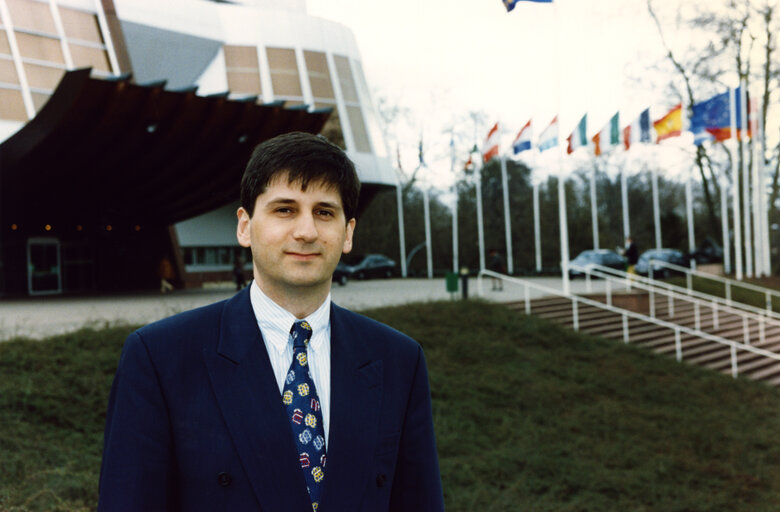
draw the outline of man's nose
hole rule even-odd
[[[294,237],[299,240],[307,241],[308,242],[316,240],[318,236],[317,228],[313,214],[302,214],[297,217],[295,226]]]

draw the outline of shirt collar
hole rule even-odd
[[[250,286],[250,296],[251,304],[261,331],[269,334],[268,341],[280,352],[285,350],[289,342],[289,334],[294,323],[298,319],[291,313],[276,303],[265,294],[254,281]],[[308,346],[314,350],[318,350],[327,337],[316,335],[329,329],[330,315],[331,295],[330,292],[318,309],[303,319],[311,325],[313,334]]]

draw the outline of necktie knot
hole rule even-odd
[[[312,329],[309,323],[304,320],[297,320],[293,325],[291,329],[291,335],[293,342],[293,348],[296,349],[306,348],[311,338],[312,333]]]

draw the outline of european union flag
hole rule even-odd
[[[508,13],[515,8],[516,3],[522,1],[529,1],[537,3],[552,3],[553,0],[502,0]]]
[[[692,114],[690,124],[690,131],[694,133],[697,141],[701,141],[713,138],[718,141],[724,140],[730,138],[730,114],[729,93],[727,92],[715,96],[703,102],[697,103],[692,106]],[[741,120],[739,115],[741,107],[741,91],[739,87],[734,91],[735,99],[735,110],[737,115],[736,124],[737,129],[741,129]]]

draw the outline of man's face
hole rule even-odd
[[[299,295],[303,292],[326,295],[330,288],[332,274],[342,254],[351,251],[355,218],[346,221],[340,194],[337,188],[321,183],[309,183],[306,191],[301,190],[300,183],[288,183],[286,172],[282,173],[271,181],[265,191],[256,198],[254,214],[250,217],[244,208],[239,208],[237,235],[240,246],[251,247],[253,262],[254,278],[264,293],[278,302],[286,297]]]

